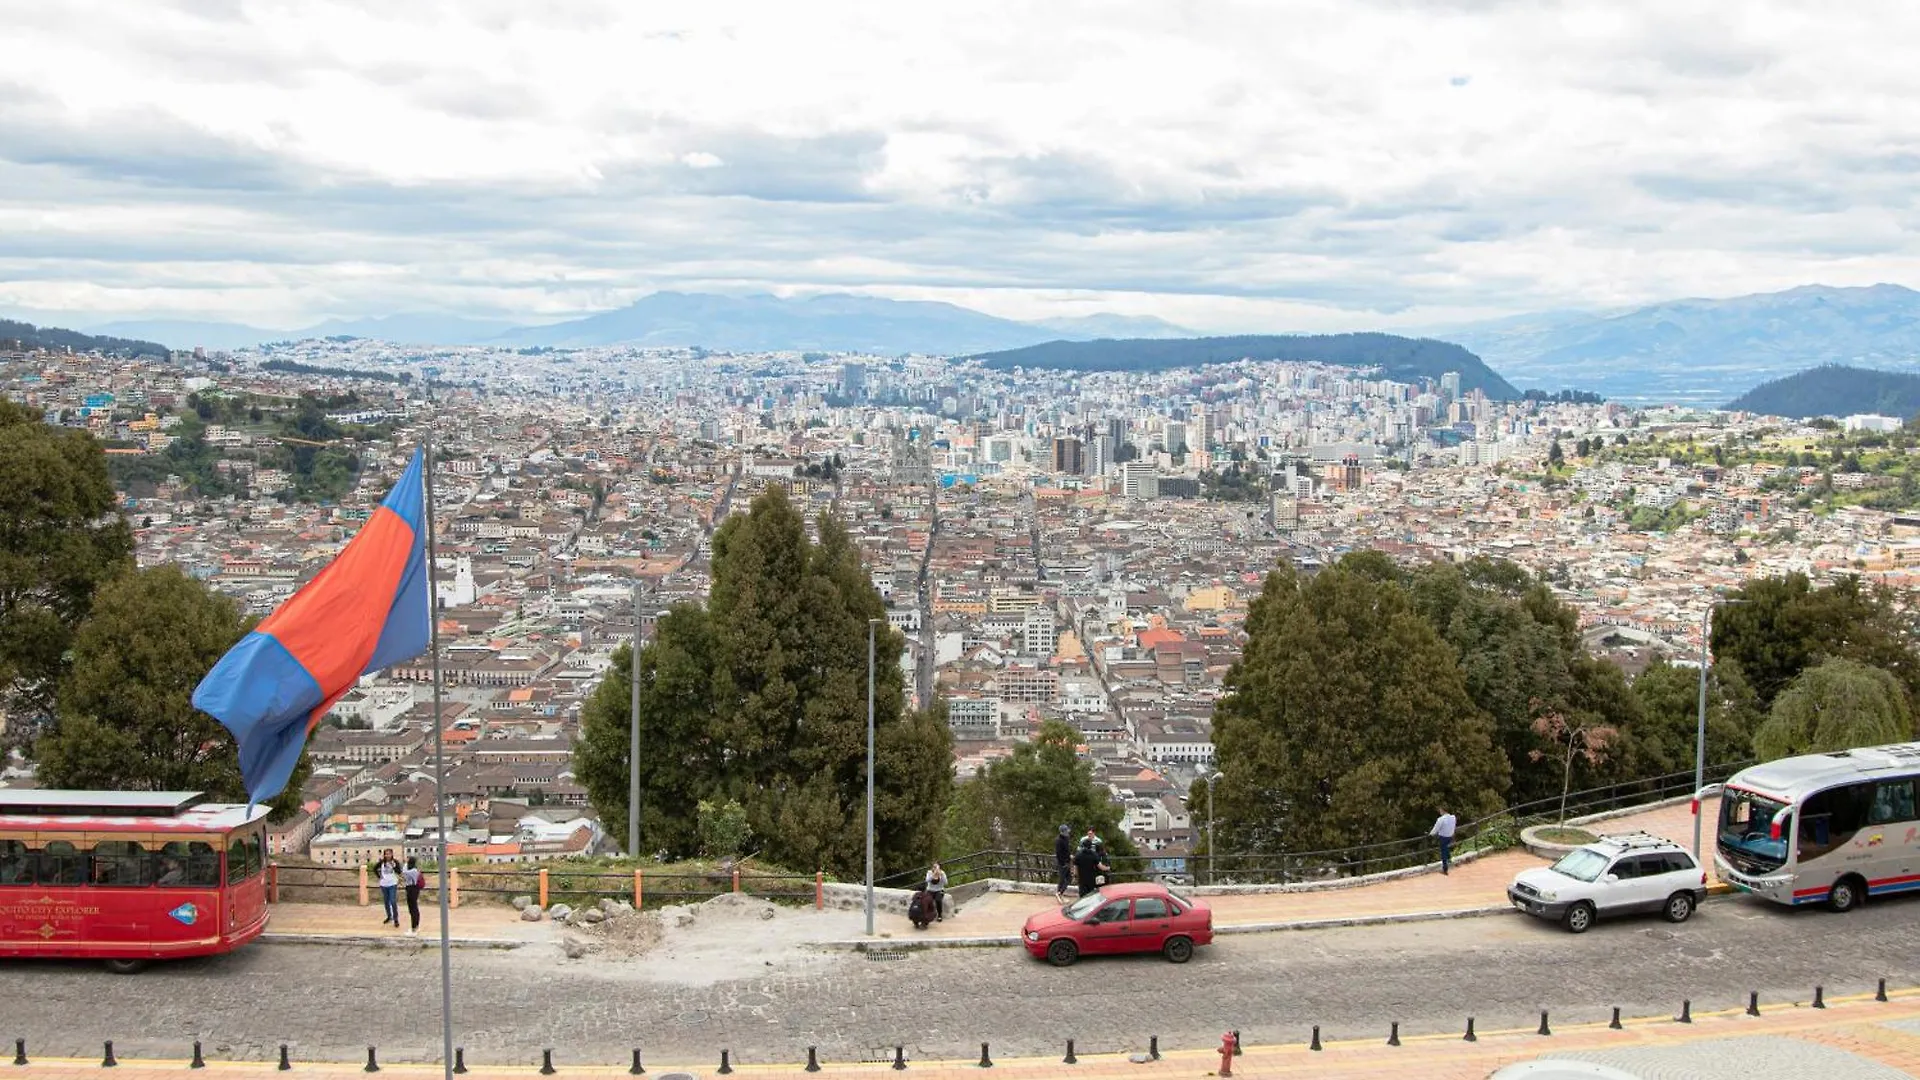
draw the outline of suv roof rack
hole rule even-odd
[[[1640,830],[1613,834],[1599,834],[1596,843],[1609,843],[1626,849],[1659,847],[1666,848],[1681,846],[1673,840]]]

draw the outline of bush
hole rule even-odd
[[[743,853],[752,838],[752,832],[747,820],[745,809],[735,799],[720,803],[710,800],[700,800],[697,805],[697,831],[702,853],[710,858],[722,859],[737,856]]]

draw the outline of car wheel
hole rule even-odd
[[[1694,911],[1695,903],[1692,893],[1680,892],[1669,897],[1665,905],[1663,914],[1667,921],[1674,923],[1680,923],[1686,921]]]
[[[1841,879],[1832,886],[1827,898],[1827,906],[1834,912],[1843,913],[1851,910],[1859,904],[1861,897],[1858,879],[1851,876]]]
[[[105,967],[111,972],[122,975],[131,975],[139,972],[147,966],[148,961],[143,959],[121,958],[104,960]]]
[[[1575,934],[1583,933],[1591,927],[1595,916],[1595,910],[1592,904],[1583,901],[1572,905],[1565,914],[1564,923],[1567,930]]]
[[[1072,965],[1076,961],[1078,954],[1078,949],[1075,943],[1069,939],[1061,938],[1054,941],[1049,945],[1046,954],[1048,961],[1055,966],[1063,967]]]
[[[1168,961],[1178,964],[1185,963],[1192,958],[1194,948],[1191,939],[1184,937],[1173,937],[1166,941],[1163,947],[1163,954]]]

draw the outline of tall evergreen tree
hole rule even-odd
[[[132,533],[118,513],[102,447],[89,433],[46,426],[38,413],[0,398],[0,708],[24,719],[45,720],[53,715],[58,687],[66,669],[75,633],[90,610],[96,588],[106,579],[132,568]]]
[[[697,848],[696,810],[699,799],[737,800],[770,862],[854,874],[863,866],[866,739],[868,620],[882,620],[875,645],[876,861],[887,870],[917,865],[934,856],[952,782],[950,736],[940,710],[905,710],[900,636],[884,625],[885,609],[842,525],[823,515],[815,545],[782,488],[775,486],[755,498],[748,513],[729,518],[712,537],[713,586],[706,607],[681,606],[662,620],[641,655],[642,846],[683,856]],[[592,801],[623,843],[627,808],[630,685],[625,655],[586,705],[576,767]]]
[[[1674,665],[1658,657],[1632,683],[1633,692],[1640,705],[1641,719],[1628,733],[1637,772],[1644,775],[1679,773],[1692,768],[1696,760],[1698,723],[1698,669]],[[1749,689],[1734,666],[1720,665],[1708,671],[1707,764],[1725,764],[1751,757],[1753,732],[1761,718]]]
[[[1714,612],[1711,647],[1717,663],[1736,663],[1763,710],[1770,710],[1775,700],[1802,672],[1828,658],[1843,658],[1888,671],[1902,687],[1909,707],[1920,698],[1920,650],[1916,649],[1914,635],[1885,589],[1870,587],[1853,575],[1817,589],[1803,573],[1753,580],[1733,596],[1745,602],[1723,605]]]
[[[1215,705],[1214,740],[1223,775],[1213,790],[1221,850],[1265,854],[1352,846],[1419,835],[1443,807],[1465,820],[1497,811],[1508,782],[1507,762],[1493,741],[1491,719],[1470,699],[1454,653],[1412,605],[1399,583],[1380,580],[1374,560],[1350,557],[1304,581],[1288,566],[1270,573],[1246,620],[1249,637],[1242,659],[1228,672],[1225,696]]]

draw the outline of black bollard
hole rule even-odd
[[[1074,1040],[1068,1039],[1066,1042],[1066,1052],[1062,1063],[1069,1064],[1077,1064],[1077,1058],[1075,1054]]]
[[[26,1053],[24,1038],[16,1038],[16,1053],[13,1064],[17,1066],[24,1066],[30,1063]]]
[[[541,1066],[538,1072],[542,1075],[553,1075],[556,1071],[552,1061],[552,1049],[543,1049],[543,1057]]]
[[[1149,1060],[1160,1060],[1161,1057],[1158,1045],[1158,1040],[1157,1036],[1150,1036],[1150,1044],[1148,1054]]]
[[[808,1059],[804,1071],[809,1072],[817,1072],[821,1070],[817,1060],[817,1048],[813,1046],[808,1046]]]
[[[468,1070],[464,1060],[464,1047],[456,1047],[452,1072],[455,1074],[465,1074]]]
[[[278,1071],[290,1071],[292,1068],[288,1045],[283,1043],[279,1049],[279,1061],[277,1067]]]
[[[1240,1056],[1243,1054],[1240,1031],[1236,1029],[1231,1031],[1233,1047],[1233,1056]]]
[[[1621,1011],[1618,1006],[1614,1006],[1608,1027],[1612,1030],[1621,1030],[1623,1026],[1621,1019]]]
[[[1746,1015],[1751,1016],[1760,1016],[1761,1014],[1758,1003],[1758,996],[1757,991],[1750,991],[1748,1003],[1746,1009]]]
[[[895,1057],[892,1066],[895,1071],[903,1071],[908,1067],[905,1059],[903,1046],[897,1044]]]
[[[1320,1026],[1314,1025],[1312,1029],[1311,1039],[1309,1047],[1309,1051],[1322,1051],[1322,1046],[1320,1032]]]
[[[1477,1037],[1475,1030],[1475,1024],[1473,1016],[1467,1019],[1467,1026],[1463,1037],[1463,1041],[1470,1042],[1477,1042]]]
[[[1690,1000],[1683,999],[1683,1007],[1678,1017],[1675,1022],[1689,1024],[1693,1022],[1691,1017]]]
[[[981,1043],[981,1056],[977,1067],[986,1068],[990,1068],[994,1066],[989,1054],[989,1044],[985,1042]]]
[[[1537,1034],[1541,1036],[1551,1036],[1551,1031],[1549,1024],[1549,1016],[1547,1010],[1542,1010],[1540,1022]]]
[[[637,1046],[632,1052],[632,1063],[629,1070],[629,1075],[642,1075],[646,1072],[642,1064],[641,1051]]]
[[[1878,980],[1877,988],[1874,1000],[1883,1003],[1888,1001],[1885,977]]]
[[[734,1071],[730,1063],[730,1051],[724,1048],[722,1051],[721,1063],[717,1072],[720,1075],[726,1075],[730,1074]]]
[[[112,1042],[109,1040],[104,1043],[104,1054],[102,1064],[102,1068],[111,1067],[116,1067],[118,1063],[115,1057]]]
[[[372,1073],[380,1071],[380,1067],[377,1062],[376,1052],[375,1047],[369,1046],[368,1051],[367,1062],[363,1070],[365,1072]]]
[[[193,1055],[189,1065],[190,1069],[204,1069],[206,1066],[202,1051],[202,1044],[200,1040],[195,1040],[193,1044]]]
[[[1815,992],[1811,1007],[1817,1009],[1824,1009],[1827,1007],[1824,1001],[1823,986],[1816,985]]]
[[[1395,1021],[1391,1023],[1391,1030],[1387,1045],[1396,1047],[1401,1045],[1399,1034],[1399,1022]]]

